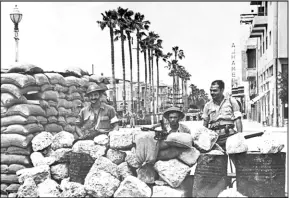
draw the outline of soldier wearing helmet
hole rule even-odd
[[[116,116],[116,112],[114,108],[102,101],[102,99],[107,88],[106,86],[102,84],[98,85],[95,83],[89,86],[87,90],[86,95],[88,97],[90,104],[82,109],[79,114],[79,117],[76,124],[80,127],[77,132],[80,137],[79,139],[92,139],[96,136],[103,133],[107,133],[113,130],[118,130],[118,120]]]

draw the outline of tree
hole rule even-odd
[[[136,34],[137,40],[137,81],[138,85],[137,94],[137,112],[141,111],[140,110],[140,74],[139,57],[140,45],[140,41],[142,36],[145,36],[145,33],[141,30],[148,30],[149,28],[150,21],[144,20],[145,16],[142,14],[138,12],[134,14],[134,26],[137,32]]]
[[[130,81],[131,97],[131,108],[132,112],[134,112],[133,93],[133,75],[132,68],[133,70],[132,59],[132,52],[131,48],[132,40],[131,34],[134,30],[135,32],[135,24],[134,20],[132,20],[131,16],[127,15],[126,18],[126,27],[125,31],[127,36],[129,50],[130,60]],[[132,13],[133,15],[133,12]]]
[[[149,64],[151,67],[151,73],[150,71],[151,79],[151,87],[150,92],[152,100],[152,108],[154,114],[155,112],[155,107],[154,84],[154,69],[153,65],[154,59],[153,57],[154,49],[158,47],[161,47],[162,40],[158,39],[158,40],[156,39],[160,36],[152,31],[150,32],[148,37],[149,41],[148,41],[149,59],[151,64]],[[157,40],[157,43],[154,42]]]
[[[157,98],[156,96],[157,100],[156,98],[157,104],[156,103],[157,108],[157,114],[159,111],[159,102],[158,104],[159,100],[159,58],[162,58],[163,57],[163,53],[161,49],[160,48],[156,48],[155,51],[154,55],[156,56],[156,60],[157,72]]]
[[[116,95],[116,85],[115,76],[114,57],[114,45],[113,36],[113,32],[116,26],[117,22],[117,12],[114,10],[108,10],[110,11],[105,11],[105,13],[101,13],[102,17],[103,15],[103,20],[101,21],[97,21],[97,22],[102,30],[107,27],[109,28],[111,44],[111,58],[112,72],[113,90],[113,105],[116,110],[117,110]]]
[[[125,79],[126,81],[125,74],[125,57],[124,46],[124,42],[125,38],[124,31],[127,27],[127,19],[133,15],[133,11],[119,7],[118,6],[117,13],[117,24],[119,28],[115,30],[115,34],[118,35],[115,39],[116,42],[119,38],[120,36],[121,42],[122,59],[123,75],[123,103],[124,105],[123,112],[126,113],[126,107],[125,109],[126,99],[126,94]]]
[[[205,89],[200,89],[196,86],[193,84],[190,85],[191,91],[191,93],[189,97],[190,105],[191,106],[196,106],[200,109],[203,109],[205,104],[209,101],[208,96],[208,94],[203,90]]]
[[[147,45],[148,47],[147,43],[147,39],[144,39],[140,41],[140,46],[142,50],[140,51],[144,53],[144,57],[145,69],[145,86],[144,101],[145,112],[146,114],[147,108],[146,103],[147,99],[146,101],[147,97]]]
[[[278,77],[279,91],[279,95],[280,99],[283,104],[288,104],[288,69],[286,69],[282,72],[279,72]]]

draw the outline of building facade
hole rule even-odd
[[[244,20],[244,16],[241,15],[241,24],[247,26],[247,39],[243,42],[242,59],[243,81],[248,81],[248,92],[246,93],[250,99],[247,105],[248,118],[270,126],[283,126],[288,118],[288,114],[286,113],[288,110],[287,104],[282,104],[279,96],[278,77],[279,73],[288,70],[288,53],[287,48],[288,36],[287,25],[288,7],[287,2],[257,1],[252,1],[250,4],[253,12],[249,18],[245,23],[242,23],[242,17]]]

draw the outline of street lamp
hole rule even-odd
[[[14,24],[14,29],[15,37],[14,37],[16,45],[16,55],[15,62],[18,62],[18,40],[19,40],[18,36],[19,28],[18,30],[18,25],[20,22],[22,18],[22,13],[20,13],[19,9],[18,11],[17,5],[15,5],[15,9],[14,7],[12,14],[11,12],[10,17],[12,21]]]

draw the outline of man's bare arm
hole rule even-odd
[[[208,128],[208,125],[209,121],[208,120],[204,120],[203,122],[203,126],[207,128]]]
[[[243,132],[243,128],[241,118],[239,118],[235,120],[235,124],[238,132]]]

